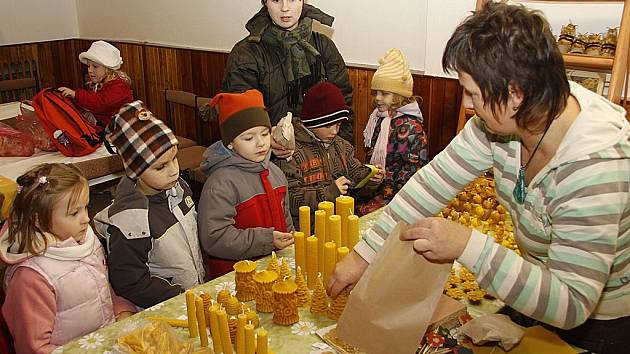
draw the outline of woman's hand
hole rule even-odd
[[[277,143],[273,137],[273,133],[277,127],[273,126],[271,132],[271,148],[274,155],[279,158],[283,159],[287,159],[293,155],[294,151],[286,148],[283,146]]]
[[[354,250],[342,259],[342,260],[338,262],[327,284],[327,291],[330,297],[336,298],[341,291],[346,288],[350,291],[359,280],[365,271],[369,264],[356,252]]]
[[[65,87],[59,87],[57,90],[61,92],[62,96],[67,97],[75,98],[75,91],[69,88]]]
[[[350,184],[351,184],[351,181],[347,178],[345,176],[341,176],[335,180],[335,183],[337,187],[342,195],[346,195]]]
[[[273,243],[276,248],[281,250],[294,243],[293,233],[285,233],[277,231],[273,231]]]
[[[421,220],[417,223],[410,226],[400,234],[400,240],[414,240],[414,249],[428,260],[437,262],[444,261],[451,261],[459,257],[463,252],[469,240],[472,231],[467,227],[453,221],[436,217],[430,217]]]
[[[374,183],[381,183],[385,175],[385,170],[382,166],[378,165],[374,165],[380,170],[375,175],[370,178],[370,181]]]

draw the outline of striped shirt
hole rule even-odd
[[[518,204],[512,195],[520,162],[521,144],[519,140],[500,138],[487,132],[481,119],[474,117],[448,147],[412,178],[390,203],[372,229],[368,230],[355,249],[366,260],[371,261],[389,233],[401,219],[412,225],[422,218],[434,215],[468,184],[491,167],[495,178],[497,198],[510,212],[514,225],[515,235],[522,257],[498,244],[491,238],[475,230],[458,261],[473,271],[481,286],[521,313],[554,326],[567,329],[580,325],[589,318],[612,319],[630,315],[630,128],[623,109],[571,82],[571,93],[580,104],[581,111],[561,142],[555,155],[530,182],[524,204]]]

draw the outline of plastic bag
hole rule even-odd
[[[44,129],[41,125],[33,108],[28,103],[23,102],[20,106],[21,114],[16,117],[16,120],[14,125],[16,130],[17,130],[30,135],[33,140],[35,148],[45,151],[57,151],[57,149]]]
[[[123,333],[117,340],[114,347],[115,353],[136,354],[147,354],[162,353],[185,354],[191,353],[193,348],[191,343],[179,339],[175,331],[167,324],[163,321],[157,321],[141,320],[137,325]]]
[[[33,155],[34,151],[34,144],[32,139],[29,135],[19,131],[3,123],[0,123],[0,157],[27,157]]]

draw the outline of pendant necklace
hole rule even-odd
[[[519,204],[523,204],[525,200],[527,194],[527,190],[525,184],[525,174],[527,168],[531,162],[541,143],[549,129],[553,120],[552,120],[546,127],[544,132],[529,158],[526,164],[523,167],[522,162],[519,170],[517,180],[513,192],[513,196]]]

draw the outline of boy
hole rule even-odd
[[[201,244],[210,257],[209,264],[210,277],[214,278],[231,271],[235,260],[249,259],[270,254],[275,249],[282,249],[293,243],[293,236],[290,232],[294,229],[288,206],[287,181],[281,170],[270,161],[271,127],[269,116],[265,109],[262,94],[257,90],[252,89],[242,93],[220,93],[213,98],[209,105],[217,107],[221,136],[222,140],[215,143],[206,150],[201,167],[208,177],[201,192],[198,225]]]
[[[290,161],[279,161],[279,165],[287,177],[289,186],[291,214],[297,217],[299,206],[309,206],[313,212],[321,201],[334,201],[336,197],[348,194],[355,184],[359,182],[369,175],[370,169],[355,158],[353,146],[338,135],[339,129],[343,121],[347,121],[350,109],[345,103],[343,95],[338,87],[328,82],[320,82],[309,89],[305,95],[301,121],[294,121],[296,145],[295,152]],[[383,178],[384,171],[382,170],[373,176],[365,186],[356,192],[364,196],[375,192]]]
[[[172,131],[160,120],[154,117],[141,101],[136,101],[122,107],[108,127],[107,140],[115,146],[122,159],[126,174],[118,185],[113,203],[95,216],[95,227],[107,240],[109,276],[112,286],[116,292],[143,309],[161,302],[203,282],[204,276],[202,257],[197,235],[196,212],[190,188],[179,176],[179,167],[177,159],[178,142]]]

